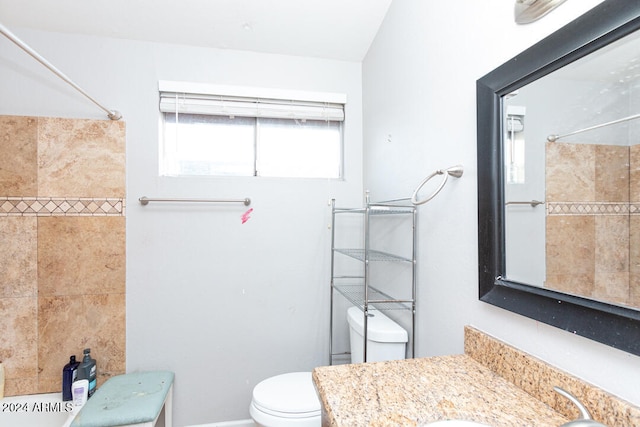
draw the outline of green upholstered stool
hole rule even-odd
[[[71,424],[71,427],[104,427],[125,426],[150,427],[155,426],[164,406],[164,415],[165,427],[172,427],[172,400],[174,373],[166,371],[149,371],[132,373],[116,376],[109,379],[100,387],[81,409]]]

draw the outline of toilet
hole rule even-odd
[[[408,336],[407,331],[381,312],[374,309],[368,309],[369,316],[367,320],[367,362],[405,359],[406,355],[406,344],[408,340]],[[364,316],[363,311],[359,308],[354,306],[347,309],[347,317],[350,333],[351,363],[362,363],[364,359]]]
[[[259,426],[268,427],[321,427],[321,405],[312,381],[311,372],[294,372],[267,378],[255,386],[250,407],[250,414],[255,423]]]
[[[254,387],[250,409],[250,416],[259,427],[321,427],[321,405],[310,372],[293,372],[279,375],[265,379]],[[378,361],[404,359],[408,334],[404,329],[383,314],[376,310],[369,310],[368,327],[368,334],[367,361]],[[363,313],[358,307],[350,307],[347,312],[350,334],[350,340],[352,363],[360,363],[363,359],[364,333],[364,318]]]

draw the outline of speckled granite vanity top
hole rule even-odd
[[[465,354],[384,362],[320,367],[313,370],[313,379],[322,403],[322,427],[417,426],[444,419],[460,419],[478,422],[494,427],[557,427],[579,416],[575,407],[552,390],[553,385],[560,386],[578,397],[588,408],[595,419],[611,427],[640,426],[640,409],[608,393],[578,379],[471,327],[465,327]]]
[[[461,419],[479,422],[495,427],[514,427],[518,426],[557,427],[569,420],[466,355],[448,356],[397,361],[324,367],[314,370],[314,378],[323,406],[323,425],[336,427],[351,426],[417,426],[442,419]]]

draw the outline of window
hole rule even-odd
[[[505,128],[506,130],[505,159],[506,175],[508,184],[525,184],[525,150],[524,127],[524,120],[526,108],[522,106],[516,106],[510,105],[507,107],[506,124]]]
[[[298,98],[291,98],[289,93],[285,99],[282,91],[260,96],[243,96],[247,89],[223,87],[199,89],[198,92],[176,91],[172,82],[161,82],[160,99],[160,109],[162,116],[161,149],[161,176],[247,176],[315,178],[340,178],[342,174],[342,134],[344,115],[344,95],[298,93]],[[327,101],[317,101],[324,96]],[[163,90],[164,86],[173,90]]]

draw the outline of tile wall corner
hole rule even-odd
[[[0,244],[3,260],[0,266],[0,310],[6,320],[0,327],[4,339],[0,344],[0,357],[6,369],[5,394],[9,396],[60,391],[62,368],[73,353],[81,359],[83,349],[89,346],[98,363],[99,379],[125,372],[125,123],[112,121],[12,116],[0,116],[0,132],[3,154],[0,158]]]

